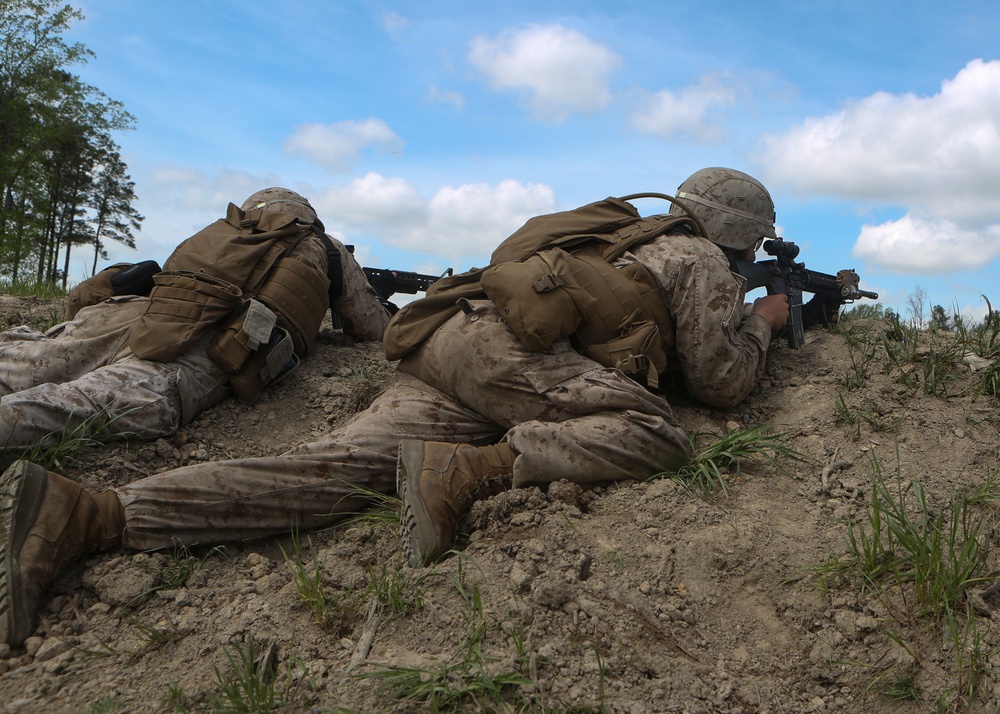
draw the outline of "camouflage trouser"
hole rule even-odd
[[[146,298],[119,298],[82,309],[73,321],[61,324],[42,334],[22,326],[0,334],[0,449],[20,450],[31,447],[51,434],[75,432],[81,436],[99,433],[134,434],[145,439],[169,435],[227,394],[226,377],[206,356],[207,338],[174,362],[160,363],[136,358],[128,348],[129,328],[146,308]]]
[[[371,407],[321,441],[299,446],[279,456],[204,463],[162,473],[119,488],[126,514],[125,545],[137,548],[158,548],[177,542],[186,544],[222,542],[321,526],[364,508],[371,500],[366,491],[393,493],[398,445],[402,438],[486,444],[505,439],[515,452],[514,486],[523,486],[567,479],[583,484],[646,477],[660,470],[677,468],[690,458],[689,445],[667,402],[615,371],[578,355],[564,340],[547,353],[529,353],[500,319],[490,303],[475,303],[475,313],[455,315],[416,352],[400,362],[397,380]]]

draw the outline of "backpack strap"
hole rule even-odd
[[[328,262],[327,271],[327,276],[330,280],[329,299],[331,306],[335,300],[343,294],[344,285],[343,270],[343,260],[342,255],[328,235],[317,227],[313,228],[322,243],[327,255]],[[345,245],[345,249],[352,253],[354,245]]]

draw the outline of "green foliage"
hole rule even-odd
[[[852,390],[865,386],[872,375],[875,358],[879,350],[879,344],[876,340],[870,339],[866,333],[863,338],[849,339],[847,343],[851,366],[846,372],[843,383],[846,390]],[[848,332],[847,334],[856,334]]]
[[[291,556],[281,548],[284,559],[291,572],[301,599],[306,604],[314,618],[321,626],[339,636],[349,630],[360,614],[363,602],[363,594],[355,590],[353,584],[345,591],[335,594],[330,591],[312,540],[307,537],[308,546],[312,567],[307,566],[303,558],[300,536],[296,528],[292,532],[292,552]]]
[[[844,386],[849,391],[864,386],[879,366],[888,374],[894,374],[900,383],[909,389],[927,395],[946,396],[971,393],[992,396],[1000,396],[1000,312],[994,310],[988,298],[982,296],[987,306],[987,315],[978,323],[965,319],[956,310],[950,318],[940,306],[933,306],[929,322],[925,323],[920,317],[927,294],[918,294],[910,298],[911,319],[905,321],[897,314],[886,310],[877,324],[862,318],[880,316],[879,306],[859,305],[840,318],[839,329],[847,342],[851,364],[845,375]]]
[[[904,323],[897,318],[893,322],[889,331],[884,334],[883,345],[890,369],[898,373],[900,381],[909,388],[920,391],[928,395],[946,395],[950,385],[956,381],[962,359],[968,351],[966,340],[959,334],[931,331],[926,333],[916,322]]]
[[[46,281],[39,281],[30,276],[22,279],[11,280],[0,278],[0,294],[4,294],[19,297],[36,297],[40,299],[57,299],[66,297],[67,291],[62,287]]]
[[[484,615],[481,596],[477,586],[470,591],[460,590],[466,600],[466,608],[461,612],[464,624],[464,638],[457,651],[438,666],[420,667],[389,667],[357,675],[363,679],[377,679],[399,700],[416,703],[433,712],[445,711],[469,705],[479,711],[492,712],[508,711],[512,700],[517,700],[516,690],[521,686],[531,684],[531,680],[518,671],[494,667],[500,659],[484,654],[484,643],[490,626]]]
[[[841,310],[838,325],[845,325],[849,326],[862,320],[881,319],[888,318],[894,314],[892,310],[887,308],[880,303],[860,302],[852,305]]]
[[[982,537],[986,527],[986,518],[975,516],[966,491],[956,492],[946,505],[932,508],[928,505],[926,493],[920,482],[905,484],[898,466],[893,484],[883,476],[880,462],[873,456],[871,496],[863,519],[849,522],[847,536],[848,560],[834,560],[816,568],[818,572],[855,575],[862,588],[880,594],[891,592],[900,593],[915,615],[939,619],[953,612],[965,599],[969,589],[988,580],[997,574],[986,572],[988,544]]]
[[[105,242],[112,239],[134,248],[133,232],[143,219],[132,207],[136,192],[111,133],[132,128],[135,120],[122,106],[72,73],[71,69],[94,55],[80,43],[67,43],[64,36],[73,23],[84,18],[80,11],[58,0],[5,0],[0,17],[0,197],[0,276],[67,285],[71,248],[85,244],[93,246],[95,270],[98,259],[106,256]]]
[[[144,643],[147,651],[156,650],[177,639],[178,635],[177,630],[166,628],[161,628],[142,622],[133,616],[128,616],[123,620],[134,629],[138,638]]]
[[[933,331],[948,330],[951,321],[943,307],[939,305],[934,305],[931,311],[929,324],[929,328]]]
[[[972,606],[967,606],[964,621],[960,620],[954,613],[948,611],[946,621],[946,634],[956,658],[955,677],[957,682],[943,694],[940,701],[946,711],[973,711],[978,685],[982,675],[990,671],[988,662],[991,652],[979,629],[977,616]]]
[[[136,436],[133,432],[116,431],[115,423],[127,415],[129,411],[113,416],[109,410],[103,409],[73,426],[70,420],[62,430],[48,434],[37,442],[34,447],[22,453],[19,457],[42,466],[48,470],[61,471],[76,464],[76,456],[81,450],[116,441],[126,441]]]
[[[403,616],[416,612],[423,607],[425,590],[423,582],[427,575],[414,575],[412,571],[407,571],[400,567],[390,568],[386,563],[379,569],[368,567],[369,583],[366,594],[374,598],[378,604],[377,608],[380,613],[389,616]]]
[[[848,406],[843,393],[839,393],[835,415],[835,420],[837,424],[845,427],[845,431],[849,438],[855,441],[859,440],[861,435],[861,425],[865,424],[871,431],[878,433],[895,432],[903,422],[902,417],[884,417],[878,414],[873,407],[869,404],[854,408]]]
[[[772,464],[777,464],[777,458],[783,457],[805,462],[809,458],[783,443],[787,433],[770,434],[766,425],[740,430],[735,430],[723,436],[708,434],[713,440],[703,448],[697,448],[697,440],[700,435],[691,435],[691,447],[694,455],[690,463],[674,473],[661,472],[650,478],[670,477],[687,486],[691,486],[705,493],[721,492],[728,494],[727,474],[738,475],[743,461],[753,457],[762,457]]]
[[[919,701],[920,697],[920,693],[919,689],[911,677],[904,677],[890,683],[882,692],[888,698],[895,701]]]
[[[165,552],[166,558],[162,565],[149,566],[155,573],[157,577],[157,583],[156,590],[173,590],[183,586],[191,574],[202,567],[205,559],[213,552],[218,552],[218,548],[211,549],[206,555],[199,557],[193,555],[189,548],[182,544],[178,543]]]
[[[830,588],[833,580],[851,582],[883,600],[897,619],[909,623],[920,617],[942,625],[951,647],[956,683],[938,698],[939,711],[973,711],[979,679],[988,669],[990,651],[979,630],[971,591],[997,579],[1000,572],[989,569],[989,540],[994,514],[978,514],[975,507],[994,504],[1000,499],[996,477],[990,476],[981,486],[955,491],[944,504],[930,504],[923,486],[919,482],[905,483],[898,464],[893,478],[884,477],[879,460],[872,457],[872,492],[863,517],[847,522],[847,557],[832,557],[813,568],[824,588]],[[903,675],[878,690],[889,699],[900,701],[918,701],[921,693],[911,677]],[[913,657],[917,657],[892,631],[885,633]],[[891,666],[864,691],[871,691],[893,670]]]
[[[121,711],[127,711],[128,707],[127,703],[113,696],[109,696],[92,703],[89,709],[90,714],[108,714]]]
[[[231,674],[224,676],[217,666],[213,668],[221,693],[211,698],[212,710],[220,713],[245,714],[255,714],[272,711],[283,703],[281,692],[275,687],[274,674],[267,666],[260,666],[252,640],[244,646],[237,646],[235,654],[226,649],[225,653],[231,669]]]

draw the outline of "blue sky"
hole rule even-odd
[[[1000,3],[855,0],[685,3],[672,0],[604,2],[323,2],[89,0],[75,4],[87,16],[68,33],[97,54],[77,72],[137,117],[137,129],[118,136],[146,218],[134,252],[112,246],[111,260],[165,259],[176,244],[261,187],[284,185],[310,198],[329,231],[354,246],[363,265],[431,273],[483,265],[495,245],[532,215],[570,208],[609,196],[648,191],[672,193],[691,172],[706,166],[731,166],[760,178],[775,197],[780,234],[800,244],[806,267],[829,273],[852,266],[887,305],[903,309],[918,285],[933,302],[978,318],[985,310],[982,293],[999,305],[1000,196]],[[643,213],[666,211],[666,204],[642,203]],[[87,276],[83,255],[73,281]]]

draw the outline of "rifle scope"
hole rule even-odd
[[[778,239],[776,240],[768,240],[763,243],[763,249],[769,255],[794,260],[798,255],[800,250],[798,246],[793,242]]]

